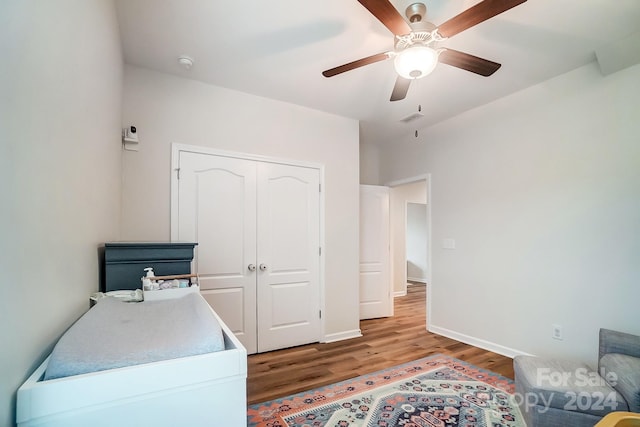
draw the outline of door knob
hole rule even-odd
[[[266,271],[267,269],[267,265],[265,264],[260,264],[259,268],[260,268],[261,271]]]
[[[249,264],[248,266],[248,270],[253,272],[254,271],[256,270],[256,266],[253,264]]]

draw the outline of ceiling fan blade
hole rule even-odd
[[[407,79],[403,77],[398,76],[391,95],[390,101],[396,101],[404,99],[406,96],[412,79]]]
[[[472,72],[486,77],[490,76],[501,67],[501,64],[481,58],[462,52],[450,49],[445,49],[440,53],[438,61],[442,63]]]
[[[395,35],[402,35],[410,33],[411,29],[400,13],[395,8],[388,0],[357,0],[384,25]]]
[[[438,33],[444,37],[451,37],[463,31],[484,21],[508,10],[525,2],[527,0],[484,0],[452,18],[437,28]]]
[[[385,60],[390,58],[391,54],[387,52],[388,53],[381,53],[377,54],[354,61],[346,64],[323,71],[322,74],[326,77],[332,77],[339,74],[367,65]]]

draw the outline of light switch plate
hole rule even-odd
[[[450,238],[446,238],[442,240],[442,248],[445,249],[455,249],[455,240]]]

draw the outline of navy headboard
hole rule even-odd
[[[194,254],[194,248],[198,243],[173,243],[151,242],[142,243],[124,242],[111,242],[104,245],[104,275],[103,292],[115,290],[133,290],[142,288],[141,278],[145,275],[144,268],[153,267],[155,276],[186,274],[191,273],[191,264]]]

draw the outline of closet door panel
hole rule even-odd
[[[244,345],[249,353],[256,352],[256,273],[248,268],[256,263],[256,166],[254,162],[239,159],[195,153],[180,152],[179,205],[179,240],[197,242],[194,258],[194,269],[199,275],[202,294]]]
[[[261,162],[258,167],[258,244],[257,305],[258,331],[258,352],[318,341],[320,329],[319,312],[319,170],[310,168]]]

